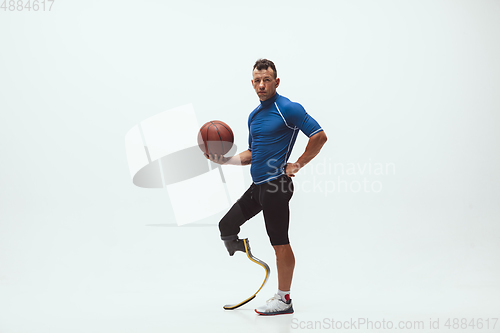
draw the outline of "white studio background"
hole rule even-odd
[[[447,318],[500,318],[500,173],[500,97],[500,1],[270,1],[262,3],[241,1],[54,1],[51,11],[0,10],[0,332],[178,332],[294,331],[296,323],[328,317],[421,320],[428,324],[429,318]],[[293,317],[261,321],[250,312],[277,289],[275,269],[269,283],[257,298],[239,311],[223,312],[222,305],[245,295],[240,284],[227,276],[242,274],[245,284],[261,278],[258,271],[254,277],[245,260],[228,257],[215,226],[223,213],[207,219],[197,226],[173,227],[173,214],[166,191],[134,187],[129,176],[124,144],[125,133],[140,121],[171,108],[192,102],[200,124],[216,118],[231,124],[239,150],[247,148],[247,115],[259,102],[250,84],[252,64],[261,56],[275,61],[282,82],[278,92],[301,104],[324,127],[329,139],[321,154],[294,179],[298,189],[292,200],[291,240],[298,258],[293,289],[296,311]],[[243,228],[242,237],[250,237],[254,254],[274,265],[260,216]],[[299,136],[291,160],[297,159],[306,145],[306,136]]]

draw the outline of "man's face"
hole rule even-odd
[[[253,77],[252,84],[260,100],[264,101],[274,96],[276,89],[279,85],[280,79],[278,78],[274,79],[274,72],[269,66],[266,70],[261,70],[253,69]]]

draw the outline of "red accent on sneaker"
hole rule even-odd
[[[284,297],[286,302],[288,302],[290,299],[290,295],[288,294],[287,293]]]

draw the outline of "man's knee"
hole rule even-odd
[[[227,235],[231,234],[231,218],[226,214],[219,222],[218,226],[220,231],[221,235]]]
[[[283,230],[278,230],[274,228],[267,228],[268,230],[267,231],[269,239],[271,244],[275,250],[276,252],[276,249],[280,249],[284,246],[289,246],[289,243],[288,232],[287,228]]]
[[[234,228],[230,228],[232,227],[228,224],[224,224],[222,220],[219,223],[219,228],[220,234],[221,236],[234,235],[238,233],[234,231]]]
[[[279,256],[286,255],[292,253],[293,255],[293,252],[289,243],[288,244],[280,245],[273,245],[273,247],[277,256]]]
[[[233,206],[225,215],[219,222],[218,226],[221,234],[221,236],[234,235],[238,234],[240,230],[240,225],[244,223],[245,219],[244,215],[240,206],[238,202],[233,205]]]

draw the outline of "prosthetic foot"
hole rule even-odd
[[[236,235],[230,240],[224,240],[225,243],[231,257],[237,251],[241,251],[246,252],[248,258],[253,262],[259,265],[265,269],[265,278],[259,289],[250,297],[239,303],[232,305],[225,305],[223,309],[229,310],[233,310],[249,302],[256,297],[257,294],[262,288],[266,283],[269,277],[270,271],[269,267],[266,263],[259,259],[253,256],[250,250],[249,242],[247,238],[243,239],[238,239]],[[243,250],[241,249],[241,245],[243,245]],[[236,237],[236,239],[233,238]]]

